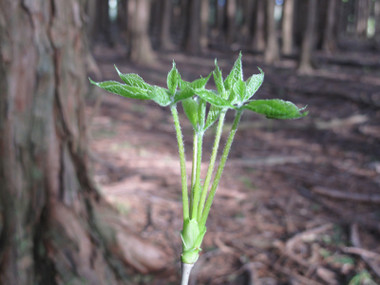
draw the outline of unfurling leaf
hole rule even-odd
[[[172,68],[168,74],[167,79],[167,86],[171,94],[174,95],[178,86],[180,79],[180,75],[177,69],[174,60]]]
[[[107,91],[124,97],[136,99],[145,100],[151,99],[149,95],[147,90],[138,87],[130,86],[114,81],[106,81],[97,83],[90,79],[89,79],[91,83]]]
[[[208,112],[205,126],[205,130],[207,129],[214,124],[214,122],[218,119],[220,114],[222,110],[223,109],[212,105],[211,106]]]
[[[187,98],[189,99],[182,100],[182,105],[185,113],[187,117],[195,130],[196,129],[198,128],[198,118],[199,104],[196,99],[192,98]]]
[[[197,90],[195,90],[195,93],[204,100],[212,105],[219,107],[226,108],[230,107],[230,105],[228,101],[222,98],[216,93],[212,91],[203,89]]]
[[[306,116],[308,112],[303,112],[306,107],[299,108],[291,102],[278,99],[270,99],[266,100],[254,100],[243,106],[244,109],[247,109],[260,114],[264,115],[268,118],[273,119],[295,119],[300,118]]]
[[[215,69],[213,72],[214,81],[217,88],[218,93],[222,96],[223,99],[227,99],[226,96],[227,96],[226,93],[223,80],[222,73],[217,63],[217,61],[215,58]]]
[[[119,76],[126,84],[126,85],[136,87],[143,89],[149,90],[151,89],[151,85],[147,84],[139,75],[133,73],[125,74],[121,73],[115,64],[115,68]]]
[[[244,99],[244,101],[247,101],[248,100],[255,94],[262,84],[264,80],[264,73],[259,67],[260,74],[255,74],[250,77],[246,82],[246,95]]]
[[[149,98],[161,106],[166,107],[164,106],[168,106],[171,102],[170,95],[169,95],[167,90],[161,87],[155,86],[153,86],[151,91],[149,93]]]
[[[235,62],[233,67],[231,70],[230,74],[229,74],[224,82],[225,89],[228,90],[232,89],[235,83],[239,80],[243,81],[243,77],[242,62],[242,53],[240,52],[239,56]]]

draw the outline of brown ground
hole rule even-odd
[[[257,56],[246,53],[243,57],[245,75],[257,73],[256,66],[260,66],[266,74],[264,85],[256,95],[260,98],[280,98],[290,100],[300,105],[308,105],[309,116],[300,120],[274,121],[245,112],[208,221],[208,229],[203,246],[204,252],[193,272],[193,284],[346,284],[356,275],[366,270],[379,283],[380,265],[380,209],[380,65],[378,57],[369,54],[364,59],[356,54],[341,54],[337,57],[318,55],[319,69],[311,76],[297,76],[293,60],[284,61],[275,67],[265,66]],[[105,195],[125,216],[131,227],[143,237],[154,241],[172,257],[167,266],[175,273],[165,277],[137,276],[135,284],[178,284],[181,218],[180,176],[175,135],[169,110],[148,102],[141,102],[103,93],[99,90],[92,90],[101,97],[101,106],[97,111],[94,104],[89,105],[91,147],[95,164],[95,177]],[[173,58],[184,79],[193,80],[213,70],[213,61],[216,56],[226,76],[237,54],[211,52],[206,56],[194,57],[175,52],[159,53],[157,63],[148,68],[138,67],[124,60],[122,49],[111,50],[98,45],[95,52],[104,79],[116,79],[115,62],[121,71],[139,73],[150,83],[164,85]],[[183,127],[189,159],[191,155],[191,131],[189,123],[183,123]],[[205,140],[205,159],[209,157],[212,139],[209,135]],[[338,199],[337,195],[343,195],[345,199]],[[358,199],[370,200],[361,203]]]

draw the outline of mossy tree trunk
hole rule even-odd
[[[123,226],[117,215],[104,201],[95,188],[90,176],[87,161],[87,145],[83,97],[87,86],[84,60],[86,53],[83,39],[85,32],[82,13],[85,0],[37,0],[33,1],[1,0],[0,5],[0,158],[0,284],[53,284],[122,284],[127,279],[131,268],[146,272],[162,267],[163,256],[160,251],[129,233]],[[145,258],[134,249],[144,247]]]

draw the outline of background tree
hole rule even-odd
[[[129,0],[128,12],[128,16],[130,21],[128,21],[129,47],[130,47],[129,58],[136,63],[143,64],[148,64],[152,63],[155,59],[155,55],[151,45],[149,34],[149,30],[150,8],[151,0]]]
[[[315,40],[315,31],[317,19],[316,14],[317,16],[317,0],[309,0],[308,3],[307,22],[306,27],[303,38],[301,50],[300,61],[298,71],[304,74],[309,73],[313,70],[312,63],[312,53],[314,48]]]
[[[184,44],[184,48],[186,52],[193,53],[199,53],[201,47],[199,34],[200,32],[200,8],[201,10],[200,0],[187,0],[187,6],[186,10],[187,12],[186,19]]]
[[[337,19],[336,21],[337,15],[338,1],[336,0],[329,0],[327,5],[326,8],[327,17],[326,18],[324,31],[322,47],[324,51],[329,52],[333,52],[336,48],[337,28]]]
[[[282,39],[283,43],[282,48],[282,53],[286,55],[288,55],[292,54],[293,50],[293,34],[294,12],[294,8],[295,0],[285,0],[284,3],[283,10],[282,31]]]
[[[266,16],[265,9],[265,4],[264,0],[256,0],[255,13],[255,19],[256,17],[254,32],[252,39],[252,46],[253,50],[258,51],[263,51],[265,47],[265,14]]]
[[[84,60],[87,51],[84,40],[83,9],[84,1],[75,0],[59,1],[41,1],[1,0],[0,5],[0,84],[2,92],[0,99],[0,186],[1,231],[0,236],[0,284],[84,284],[124,284],[132,267],[145,272],[161,268],[162,252],[128,232],[119,219],[118,215],[110,208],[97,191],[89,173],[83,96],[86,91],[87,82]]]
[[[266,63],[271,64],[278,60],[279,58],[279,49],[277,36],[276,25],[274,15],[275,4],[275,0],[268,0],[266,3],[266,8],[267,26],[267,30],[266,45],[264,57]]]

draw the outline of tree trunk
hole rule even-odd
[[[210,4],[208,0],[206,1],[201,1],[201,16],[200,14],[201,22],[200,37],[200,41],[201,49],[203,50],[207,49],[208,45],[208,37],[209,21],[209,17],[210,7],[209,6]]]
[[[370,5],[368,0],[358,0],[356,3],[356,32],[358,36],[363,38],[366,37],[367,33],[367,27],[369,15]]]
[[[237,31],[236,30],[235,18],[236,16],[236,0],[227,0],[225,8],[226,24],[226,40],[228,44],[232,44],[234,42]]]
[[[374,36],[376,43],[377,49],[380,50],[380,1],[376,1],[374,5],[375,5],[374,7],[375,25],[375,36]]]
[[[336,48],[336,39],[337,35],[336,31],[337,31],[336,27],[337,9],[337,0],[330,0],[328,1],[327,10],[327,20],[326,18],[324,33],[322,47],[325,52],[329,52],[329,53],[333,52]]]
[[[130,36],[130,51],[129,58],[134,62],[140,64],[145,64],[150,65],[155,59],[155,55],[152,48],[149,36],[149,28],[150,6],[150,0],[128,0],[132,3],[128,8],[129,17],[131,18],[131,25],[128,27]]]
[[[170,49],[173,45],[170,36],[170,30],[172,15],[172,5],[171,0],[160,0],[161,15],[160,20],[160,29],[159,40],[160,48],[164,50]]]
[[[199,33],[200,33],[200,0],[187,0],[187,11],[185,31],[184,48],[186,52],[195,54],[199,53],[201,49]]]
[[[294,16],[294,0],[285,0],[283,9],[283,13],[282,34],[282,38],[283,42],[282,51],[284,55],[289,55],[293,53],[293,47],[294,45],[293,40],[294,34],[293,30]]]
[[[306,74],[312,72],[312,63],[311,58],[314,47],[315,41],[315,31],[317,20],[316,16],[317,14],[317,0],[309,0],[308,5],[307,21],[306,28],[304,32],[301,50],[301,54],[299,67],[298,71],[302,74]]]
[[[279,58],[279,48],[278,44],[276,27],[275,23],[274,12],[275,4],[275,0],[268,0],[266,10],[267,8],[267,40],[265,52],[265,61],[267,64],[271,64],[278,60]]]
[[[83,25],[82,5],[86,1],[72,0],[37,0],[33,1],[1,0],[0,5],[0,113],[0,210],[0,284],[30,285],[35,284],[123,284],[128,277],[131,267],[147,272],[154,268],[162,267],[162,253],[154,247],[127,233],[118,217],[97,192],[89,174],[83,97],[87,85],[84,64],[86,49],[83,40],[85,32]],[[141,259],[141,246],[147,256]]]
[[[256,14],[256,20],[252,44],[253,50],[258,51],[263,51],[265,48],[265,4],[264,0],[257,0],[256,3],[256,11],[255,16]]]

